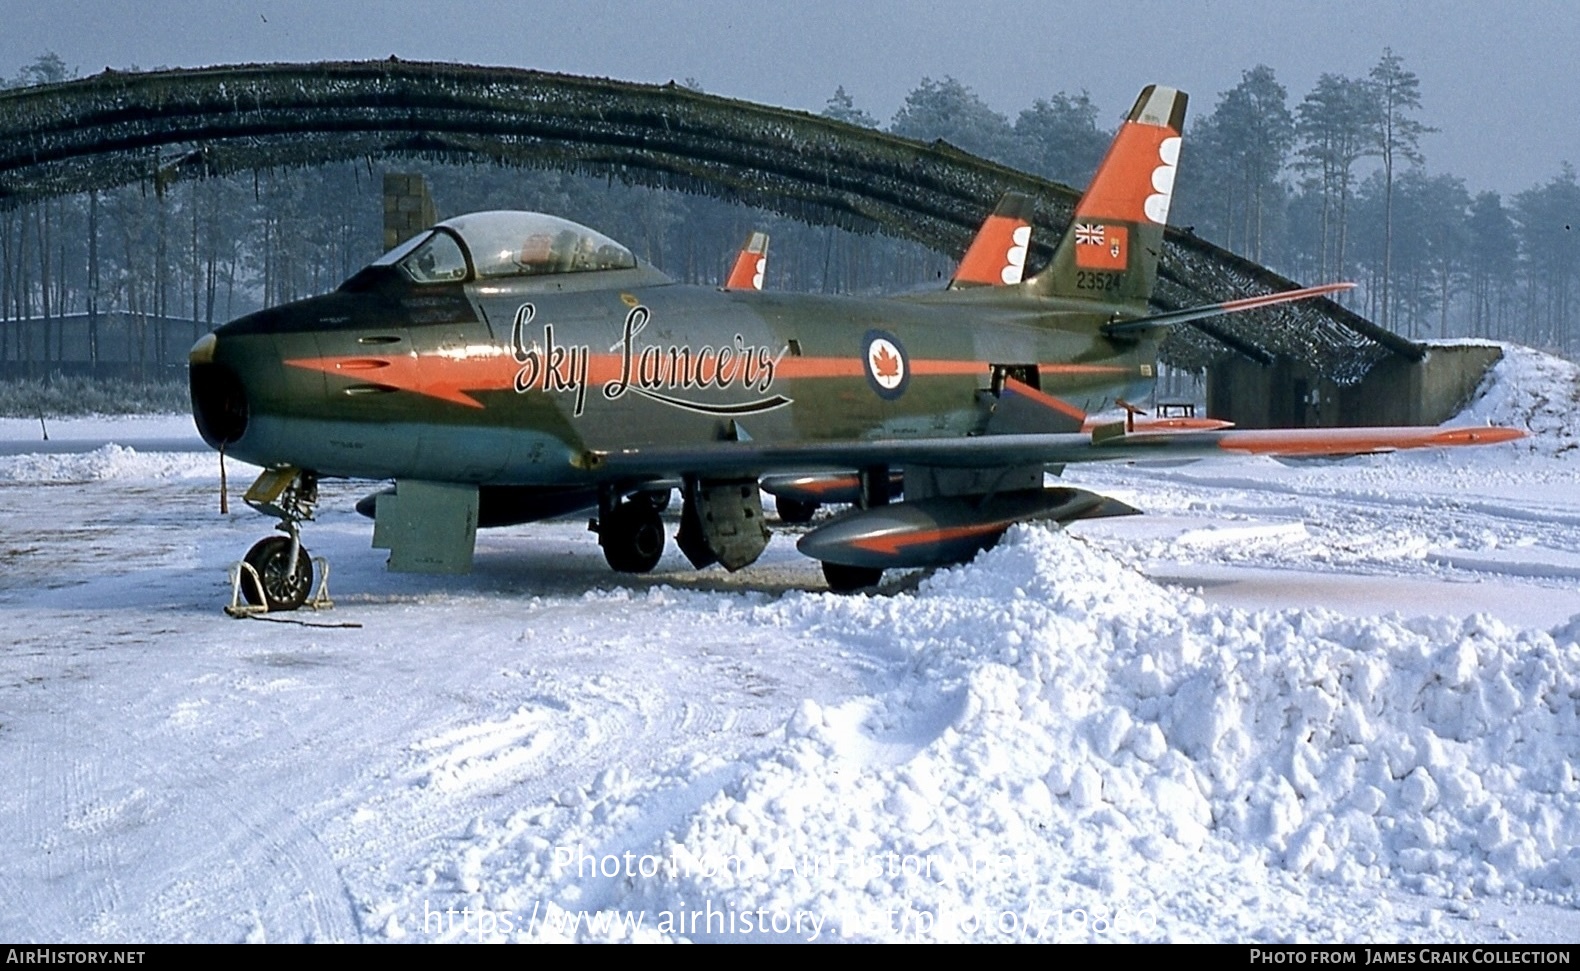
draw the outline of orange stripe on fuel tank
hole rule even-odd
[[[864,550],[896,556],[903,549],[919,545],[936,543],[976,536],[1007,529],[1015,520],[1001,521],[914,531],[910,531],[867,537],[851,541],[849,545]]]

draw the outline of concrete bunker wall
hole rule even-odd
[[[1381,360],[1358,382],[1346,386],[1325,378],[1308,363],[1281,356],[1269,367],[1240,357],[1210,365],[1207,372],[1207,410],[1210,417],[1233,421],[1242,428],[1274,428],[1409,425],[1436,425],[1449,419],[1468,402],[1488,370],[1502,358],[1502,348],[1488,344],[1429,345],[1426,356],[1419,363],[1392,357]]]

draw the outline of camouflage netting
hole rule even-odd
[[[808,114],[717,97],[673,85],[657,86],[510,69],[391,61],[239,66],[141,73],[105,73],[76,81],[0,92],[0,209],[44,198],[145,181],[159,189],[176,180],[363,158],[399,156],[576,171],[740,202],[806,222],[911,239],[945,254],[960,255],[985,214],[1005,191],[1017,190],[1035,199],[1039,257],[1045,261],[1068,225],[1077,191],[972,156],[942,142],[926,144]],[[1316,300],[1222,318],[1177,330],[1162,348],[1165,361],[1194,370],[1227,353],[1301,358],[1340,383],[1352,383],[1388,352],[1419,360],[1422,350],[1329,301]],[[1164,310],[1292,288],[1292,281],[1183,232],[1170,231],[1155,303]]]

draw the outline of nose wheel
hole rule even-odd
[[[257,582],[242,582],[241,591],[248,604],[263,607],[270,611],[295,610],[305,604],[311,591],[313,575],[312,563],[307,551],[296,539],[283,536],[271,536],[257,542],[244,557],[243,563],[250,567]]]
[[[300,523],[312,520],[317,497],[316,475],[290,467],[265,471],[246,493],[245,501],[254,508],[279,518],[282,535],[268,536],[252,546],[243,559],[231,568],[232,601],[225,611],[236,618],[277,611],[293,611],[305,605],[321,610],[332,606],[327,589],[329,569],[326,559],[311,557],[300,541]],[[319,583],[314,591],[315,564]]]

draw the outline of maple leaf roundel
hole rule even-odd
[[[885,331],[873,330],[866,333],[863,340],[863,355],[864,369],[870,386],[880,397],[891,400],[899,397],[905,391],[909,381],[909,360],[898,338]]]

